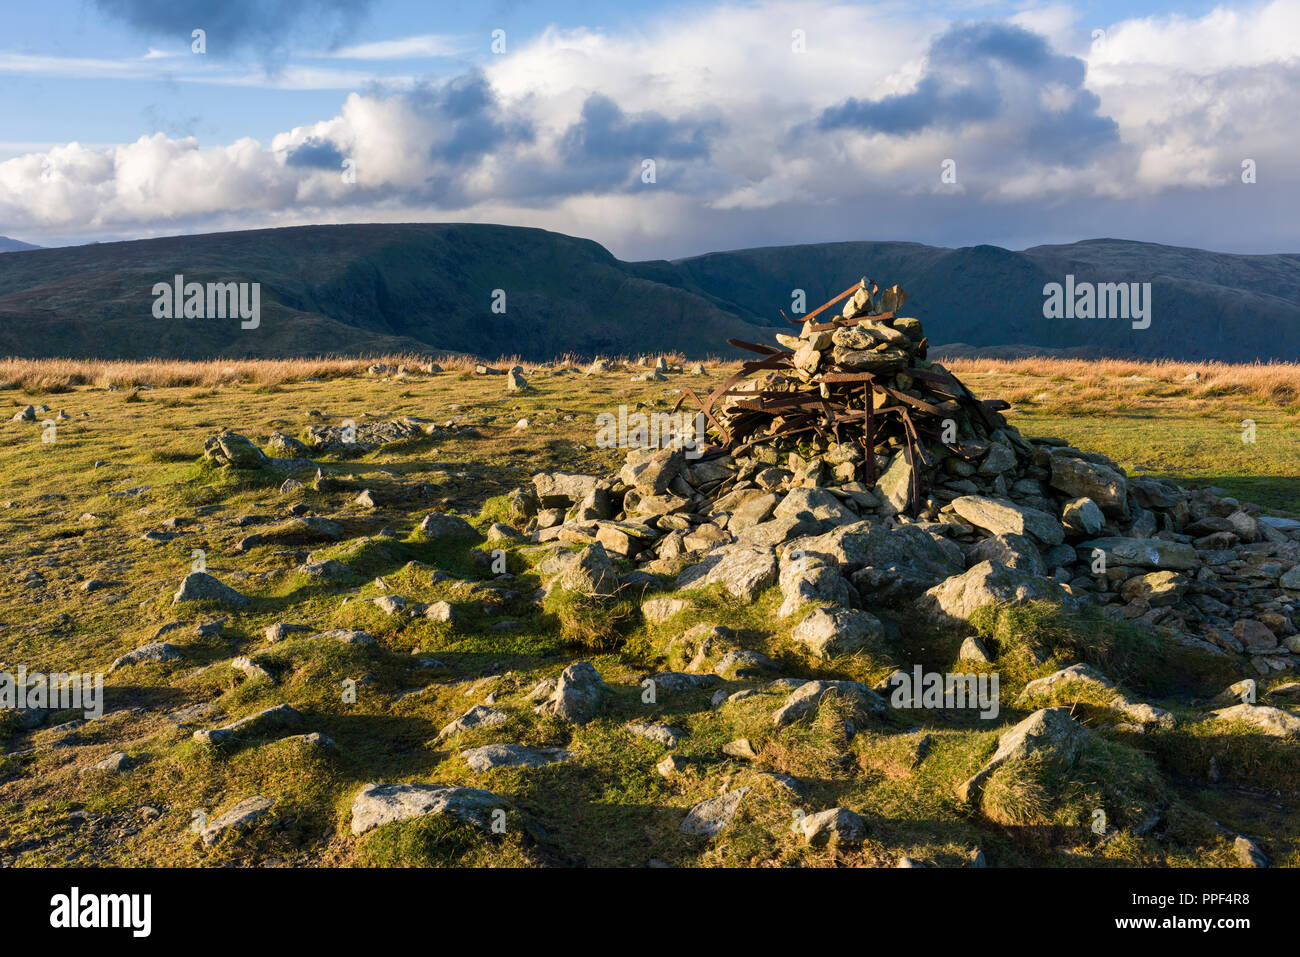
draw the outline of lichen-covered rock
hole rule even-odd
[[[699,803],[691,808],[679,829],[682,834],[712,838],[722,831],[733,819],[750,788],[742,787]]]
[[[534,768],[568,761],[573,758],[573,753],[559,748],[533,748],[516,744],[492,744],[462,751],[461,755],[472,770],[481,773],[503,767],[525,767]]]
[[[762,590],[775,583],[778,577],[778,562],[774,549],[765,547],[734,545],[721,548],[707,556],[704,561],[683,571],[677,578],[676,587],[682,589],[718,584],[734,597],[742,601],[752,602]]]
[[[855,608],[858,603],[858,595],[850,582],[841,575],[837,569],[816,557],[807,556],[797,559],[788,557],[781,563],[778,581],[779,586],[785,599],[777,614],[779,618],[788,618],[808,603],[823,603]]]
[[[273,799],[258,795],[240,802],[224,814],[208,822],[200,831],[200,837],[204,846],[212,846],[228,833],[241,833],[270,811],[274,803]]]
[[[219,465],[239,469],[254,469],[266,467],[269,463],[268,457],[245,436],[228,430],[204,440],[203,456]]]
[[[217,745],[251,734],[260,734],[301,726],[303,715],[290,705],[282,704],[268,708],[219,728],[195,731],[193,735],[194,740],[202,744]]]
[[[251,599],[225,584],[206,572],[193,572],[186,576],[173,598],[173,605],[191,601],[202,602],[210,602],[227,608],[242,608],[250,604]]]
[[[486,831],[491,829],[494,815],[508,806],[506,800],[486,790],[445,785],[411,784],[384,785],[372,783],[363,786],[352,804],[351,832],[356,837],[382,825],[432,814],[446,814]]]
[[[1079,497],[1062,505],[1062,520],[1066,528],[1072,535],[1089,537],[1096,536],[1105,526],[1105,515],[1094,501],[1087,497]]]
[[[603,544],[597,541],[582,549],[575,558],[561,574],[559,580],[562,587],[577,594],[590,597],[607,597],[613,595],[619,588],[618,574]]]
[[[814,609],[791,630],[791,638],[807,647],[812,654],[820,658],[828,658],[852,653],[867,647],[877,646],[884,640],[884,629],[879,619],[867,612],[852,608],[834,607]]]
[[[773,724],[779,729],[815,712],[822,698],[829,693],[844,695],[868,711],[883,712],[888,706],[879,695],[859,682],[811,680],[801,683],[789,695],[773,715]]]
[[[1041,578],[988,561],[984,561],[928,590],[915,602],[915,609],[924,622],[945,629],[967,629],[970,617],[977,609],[994,604],[1013,604],[1026,601],[1059,599],[1063,596],[1059,587]]]
[[[1222,720],[1247,724],[1270,736],[1295,739],[1300,737],[1300,718],[1287,711],[1274,707],[1244,703],[1213,712],[1215,717]]]
[[[181,650],[174,645],[164,642],[151,642],[126,653],[113,660],[106,672],[111,674],[121,668],[144,662],[164,662],[181,658]]]
[[[1079,457],[1074,449],[1054,449],[1050,454],[1051,483],[1053,487],[1078,498],[1090,498],[1108,517],[1128,518],[1128,480],[1122,473],[1106,465]]]
[[[996,770],[1008,761],[1024,759],[1042,753],[1065,766],[1071,766],[1078,758],[1089,738],[1089,732],[1074,720],[1065,708],[1048,708],[1037,711],[1001,735],[995,754],[976,774],[959,786],[957,793],[961,801],[977,801],[984,785]]]
[[[467,731],[500,726],[507,721],[507,716],[501,712],[484,705],[475,705],[463,714],[443,727],[434,740],[436,744]]]
[[[429,538],[440,540],[475,540],[480,538],[479,533],[464,519],[455,515],[439,513],[432,513],[425,516],[417,527],[418,531]]]
[[[867,834],[866,822],[857,813],[846,807],[838,807],[804,816],[801,821],[801,829],[806,843],[815,846],[857,845],[862,843]]]
[[[954,512],[965,521],[994,535],[1029,535],[1043,545],[1050,546],[1062,543],[1064,539],[1064,528],[1054,516],[1042,511],[1008,502],[977,495],[964,495],[950,502]]]
[[[597,670],[588,662],[576,662],[563,670],[551,695],[538,709],[541,713],[552,715],[574,723],[583,724],[595,716],[602,704],[606,690],[606,685]]]
[[[1079,544],[1076,551],[1079,561],[1090,565],[1093,560],[1093,551],[1099,549],[1105,555],[1107,566],[1126,566],[1147,568],[1159,570],[1195,570],[1201,563],[1194,546],[1188,544],[1160,539],[1120,537],[1116,536],[1090,540]]]

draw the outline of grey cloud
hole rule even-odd
[[[471,162],[487,154],[515,145],[532,141],[534,134],[532,124],[524,114],[510,112],[503,108],[483,74],[477,71],[458,76],[441,85],[426,85],[407,95],[414,109],[419,113],[432,119],[449,132],[431,148],[430,159],[454,164]]]
[[[672,159],[699,159],[709,157],[709,138],[721,130],[721,124],[716,121],[670,120],[653,111],[632,115],[625,113],[612,99],[600,94],[591,94],[584,103],[579,121],[569,127],[562,139],[561,150],[572,161],[626,161],[647,157],[660,157]]]
[[[343,162],[344,156],[340,149],[331,142],[315,138],[311,138],[291,150],[286,157],[286,165],[290,167],[314,169],[339,169]]]
[[[1065,163],[1077,162],[1080,156],[1101,145],[1118,142],[1118,126],[1112,119],[1098,114],[1099,99],[1083,87],[1086,65],[1078,58],[1053,52],[1044,37],[1016,25],[994,22],[957,24],[934,40],[928,52],[926,71],[913,91],[873,100],[849,99],[820,113],[815,126],[823,132],[849,128],[902,136],[932,127],[953,128],[972,122],[994,119],[1010,109],[1003,86],[1009,81],[1021,83],[1027,90],[1040,90],[1052,86],[1064,88],[1071,96],[1068,107],[1058,112],[1035,102],[1028,110],[1022,101],[1015,106],[1020,136],[1017,148],[1038,158]]]
[[[188,44],[193,29],[203,29],[207,35],[208,55],[221,56],[249,50],[266,59],[280,59],[291,45],[301,45],[304,34],[334,43],[367,14],[372,0],[95,0],[95,4],[105,15],[151,36],[174,36]]]

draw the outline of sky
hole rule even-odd
[[[1099,2],[773,2],[632,4],[605,0],[437,2],[322,0],[46,0],[7,7],[0,18],[0,235],[48,246],[310,223],[438,221],[534,226],[597,240],[622,259],[676,258],[720,249],[845,240],[906,240],[953,247],[986,243],[1012,248],[1109,236],[1244,253],[1300,252],[1300,123],[1300,0],[1231,3]]]

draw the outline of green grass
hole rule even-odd
[[[574,381],[530,375],[531,392],[507,396],[501,379],[450,374],[393,385],[365,377],[254,386],[162,387],[130,394],[76,386],[48,403],[73,415],[49,446],[29,424],[1,422],[0,476],[13,507],[0,508],[0,669],[99,671],[171,622],[186,622],[162,637],[182,650],[181,660],[126,668],[106,678],[108,716],[72,730],[19,731],[14,715],[0,712],[0,748],[34,752],[0,756],[0,861],[22,865],[252,865],[275,862],[321,866],[644,866],[653,858],[675,866],[892,866],[903,854],[936,866],[965,866],[978,847],[993,865],[1231,864],[1231,840],[1212,824],[1266,836],[1274,861],[1300,863],[1295,746],[1206,720],[1200,703],[1239,674],[1105,616],[1038,605],[983,614],[976,623],[997,658],[1004,707],[996,721],[924,711],[861,715],[844,699],[828,695],[814,715],[778,730],[770,717],[788,693],[751,678],[645,700],[644,677],[687,666],[676,639],[694,624],[726,625],[738,645],[770,656],[784,675],[875,682],[922,653],[947,666],[949,648],[935,640],[819,662],[789,637],[802,614],[779,620],[776,588],[745,604],[712,587],[681,593],[691,606],[663,623],[642,620],[639,589],[596,604],[555,589],[539,603],[540,578],[518,543],[425,541],[414,528],[430,510],[462,513],[480,532],[511,517],[508,492],[542,470],[614,474],[621,454],[594,447],[595,414],[621,403],[664,406],[682,382],[634,383],[618,372]],[[1264,408],[1224,408],[1214,417],[1176,397],[1123,416],[1073,397],[1070,381],[1034,385],[1058,392],[1050,414],[1027,406],[1012,417],[1027,434],[1054,433],[1127,462],[1237,490],[1258,481],[1260,502],[1294,498],[1297,426]],[[1141,735],[1102,730],[1114,715],[1078,708],[1095,742],[1064,779],[1047,768],[1013,768],[994,780],[993,817],[960,804],[954,790],[989,758],[999,734],[1026,714],[1010,704],[1027,681],[1079,660],[1092,663],[1132,694],[1176,712],[1178,728]],[[254,438],[364,417],[412,416],[469,427],[349,459],[320,458],[341,484],[339,491],[280,494],[278,472],[234,474],[200,463],[202,439],[226,427]],[[508,830],[498,836],[437,816],[385,826],[357,839],[350,832],[350,803],[364,783],[405,781],[485,787],[511,801]],[[528,692],[575,660],[591,660],[611,689],[597,718],[578,727],[538,713]],[[792,826],[797,816],[843,804],[868,821],[868,841],[860,848],[810,849]],[[542,768],[472,773],[460,751],[499,741],[572,750],[574,760]],[[216,727],[284,702],[303,713],[303,727],[205,749],[192,740],[193,729]],[[173,606],[171,599],[197,548],[212,574],[254,599],[241,611]],[[273,812],[246,833],[203,848],[189,827],[196,810],[213,817],[256,793],[275,798]],[[283,527],[294,504],[342,523],[341,543],[268,542],[239,553],[236,542]],[[739,786],[751,788],[724,837],[710,842],[677,830],[692,805]],[[669,779],[655,771],[666,749],[627,730],[633,720],[678,727],[685,770]],[[347,646],[299,633],[269,645],[262,631],[274,622],[368,631],[377,646]],[[490,695],[509,723],[434,744],[439,729]],[[454,606],[450,625],[407,612],[387,615],[370,600],[388,594]],[[306,555],[344,563],[356,574],[343,582],[317,582],[295,571]],[[80,772],[118,749],[139,763],[122,776]],[[1256,418],[1259,442],[1243,452],[1233,446],[1232,418]],[[1164,808],[1158,828],[1138,836],[1134,823],[1152,802]],[[1104,840],[1086,827],[1093,807],[1105,807],[1113,830]],[[229,662],[249,655],[274,677],[252,681]],[[313,730],[336,741],[331,750],[278,739]],[[141,540],[171,517],[186,519],[166,544]],[[758,758],[730,758],[721,747],[743,736]],[[167,716],[198,705],[212,710],[180,728]],[[755,693],[716,709],[710,705],[715,689]],[[353,502],[361,488],[373,489],[381,505],[370,511]],[[226,617],[220,635],[198,636],[197,624]],[[492,573],[491,551],[505,549],[506,575]],[[1009,383],[974,381],[972,387],[992,397]],[[91,577],[114,583],[87,594],[79,585]],[[797,793],[772,775],[796,776]]]

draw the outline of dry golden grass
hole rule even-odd
[[[104,388],[215,386],[240,383],[268,386],[312,378],[333,379],[363,374],[372,364],[379,363],[394,367],[405,366],[413,374],[421,374],[430,363],[436,363],[448,372],[471,372],[480,363],[503,369],[518,365],[527,373],[544,365],[563,368],[584,368],[590,361],[569,353],[548,363],[523,360],[518,355],[502,356],[489,362],[475,356],[433,353],[426,355],[405,354],[350,358],[216,359],[199,361],[164,359],[130,360],[0,358],[0,389],[18,389],[31,394],[61,393],[80,386]],[[681,353],[668,353],[663,356],[672,365],[688,361]],[[624,356],[611,358],[617,364],[628,364],[635,360]]]
[[[957,358],[943,363],[959,376],[984,374],[998,377],[1004,384],[999,396],[1015,403],[1032,400],[1047,389],[1075,403],[1114,400],[1124,380],[1144,380],[1163,397],[1210,399],[1242,396],[1284,408],[1300,405],[1300,363],[1235,364],[1204,362],[1062,359],[1043,357],[1008,360]],[[18,389],[31,394],[53,394],[81,386],[126,388],[139,387],[209,387],[239,383],[268,386],[307,379],[334,379],[364,374],[369,365],[405,366],[417,376],[433,361],[448,372],[469,372],[484,360],[475,356],[431,353],[349,358],[335,357],[188,361],[167,359],[125,360],[0,358],[0,388]],[[527,373],[543,366],[581,369],[590,360],[568,353],[547,363],[523,360],[517,355],[501,356],[485,364],[500,368],[520,365]],[[705,363],[721,372],[737,369],[740,362],[709,357]],[[691,361],[678,352],[663,355],[670,364],[679,365]],[[1012,385],[1017,377],[1050,380],[1022,386]],[[608,357],[617,365],[632,365],[634,356]],[[1186,379],[1195,372],[1199,379]]]
[[[959,376],[975,373],[993,374],[1002,377],[1027,376],[1071,381],[1074,385],[1098,389],[1116,380],[1136,377],[1176,387],[1170,394],[1209,399],[1230,396],[1252,397],[1271,404],[1287,406],[1300,402],[1300,363],[1282,362],[1235,364],[1215,362],[1180,362],[1168,360],[1143,361],[1114,359],[1089,360],[1037,357],[1011,360],[956,358],[944,361],[944,365]],[[1041,390],[1027,388],[1020,396],[1022,400]],[[1187,380],[1191,374],[1198,374],[1200,378]],[[1003,395],[1011,401],[1017,401],[1009,394]]]

